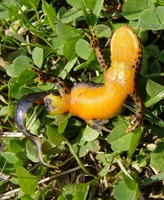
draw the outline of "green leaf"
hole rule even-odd
[[[131,139],[130,146],[128,152],[128,157],[130,157],[131,158],[137,147],[139,143],[140,137],[141,139],[142,132],[141,128],[137,128],[133,133],[133,135]]]
[[[55,119],[54,124],[57,126],[59,126],[63,124],[63,122],[64,124],[66,120],[67,122],[70,117],[70,115],[58,114],[55,115],[46,115],[50,118],[51,118]]]
[[[90,44],[85,40],[83,39],[81,39],[76,43],[75,50],[78,56],[84,59],[85,60],[87,60],[90,55],[92,51],[92,48],[90,48]]]
[[[64,55],[66,58],[67,59],[70,61],[74,59],[76,57],[75,48],[76,43],[78,42],[81,37],[77,36],[78,37],[75,37],[65,42],[63,51],[64,53]]]
[[[70,184],[63,187],[62,197],[63,196],[68,197],[68,195],[71,199],[76,200],[86,200],[87,198],[88,193],[90,186],[88,184],[82,183],[77,183],[75,184]]]
[[[82,63],[81,64],[74,67],[74,70],[75,72],[82,69],[86,68],[88,66],[88,62],[86,61]],[[94,58],[96,57],[94,56],[93,56]],[[93,53],[94,53],[94,52],[93,51]]]
[[[81,146],[85,144],[86,142],[86,141],[83,136],[83,129],[81,129],[79,135],[78,133],[77,142],[79,146]]]
[[[106,176],[106,175],[109,171],[111,163],[107,163],[109,164],[106,164],[104,168],[100,171],[100,175],[101,177]]]
[[[145,117],[148,121],[161,127],[164,127],[164,121],[162,121],[159,117],[154,115],[152,112],[147,109],[146,110]]]
[[[153,97],[157,95],[164,90],[164,86],[157,83],[149,79],[146,86],[146,90],[149,96]]]
[[[164,6],[164,0],[157,0],[158,3],[162,6]]]
[[[21,198],[21,200],[33,200],[33,198],[29,195],[26,194],[22,196],[24,197]]]
[[[6,105],[8,105],[8,101],[5,99],[3,95],[0,95],[0,101],[4,103]]]
[[[83,145],[79,147],[79,149],[78,153],[79,157],[84,157],[89,151],[86,145]]]
[[[155,62],[150,63],[150,65],[149,69],[150,73],[153,73],[151,74],[156,73],[161,73],[161,65],[158,61],[158,60],[153,61]]]
[[[82,10],[84,18],[85,18],[87,24],[89,25],[93,24],[91,22],[91,17],[93,16],[90,17],[84,4],[82,0],[80,0],[80,9]]]
[[[42,0],[43,11],[44,11],[48,19],[49,23],[51,27],[55,34],[56,30],[55,26],[54,23],[54,22],[56,19],[56,12],[54,8],[53,8],[51,4],[49,4],[44,0]]]
[[[122,9],[123,13],[123,15],[126,19],[131,20],[135,20],[139,18],[141,12],[146,8],[147,8],[148,2],[147,0],[127,0],[123,5]]]
[[[140,27],[138,35],[141,40],[141,42],[144,42],[148,40],[148,32],[142,28]],[[144,51],[145,51],[143,48],[143,56],[144,58],[145,54]]]
[[[95,1],[95,5],[93,9],[91,22],[93,23],[91,25],[93,26],[97,23],[98,19],[100,16],[101,11],[104,1],[105,0],[97,0],[99,1]]]
[[[33,5],[38,6],[38,4],[40,0],[27,0],[29,1],[25,0],[20,0],[19,3],[24,5],[30,8],[33,8]]]
[[[159,6],[156,8],[156,12],[158,16],[161,23],[164,24],[164,7],[163,6]]]
[[[64,68],[59,75],[59,77],[62,77],[60,78],[65,79],[71,70],[74,66],[77,60],[77,57],[75,57],[75,58],[67,63]]]
[[[162,98],[163,100],[164,90],[164,86],[161,85],[149,79],[146,86],[146,90],[148,94],[151,98],[146,102],[145,101],[145,106],[148,107],[149,107],[155,104],[161,100]]]
[[[78,19],[79,17],[83,16],[83,12],[80,10],[69,10],[69,11],[65,13],[62,17],[61,22],[66,24]]]
[[[119,155],[119,153],[106,154],[102,152],[99,152],[99,154],[97,154],[96,159],[97,159],[104,165],[108,164],[113,162],[113,159]]]
[[[85,129],[84,128],[83,136],[86,141],[92,141],[96,139],[99,135],[99,132],[96,130],[91,128],[87,125]]]
[[[140,17],[138,22],[141,27],[146,30],[159,30],[164,28],[164,26],[161,26],[159,19],[156,12],[153,10],[149,9],[145,9],[145,10],[141,12]]]
[[[56,199],[59,200],[67,200],[67,198],[62,196],[60,196]]]
[[[0,5],[0,18],[4,19],[8,19],[8,11],[6,7],[1,4]]]
[[[58,127],[58,131],[60,134],[64,133],[65,130],[67,126],[68,122],[68,117],[67,120],[66,120]]]
[[[110,142],[113,151],[116,152],[120,152],[129,150],[131,142],[133,135],[133,133],[126,133],[127,126],[126,126],[124,122],[120,121],[119,120],[115,126],[107,137],[107,140],[109,144]]]
[[[65,42],[64,38],[63,40],[58,34],[56,37],[52,38],[52,45],[54,49],[55,50],[56,50],[59,55],[63,55],[63,49]]]
[[[38,47],[35,47],[32,53],[32,57],[35,65],[41,68],[41,67],[43,63],[43,49]]]
[[[69,40],[73,38],[73,37],[80,36],[81,34],[81,32],[75,28],[73,27],[59,22],[56,26],[56,30],[58,35],[63,39],[65,40]]]
[[[164,63],[164,51],[163,49],[160,53],[158,58],[160,62]]]
[[[138,184],[127,176],[125,175],[123,175],[123,179],[122,180],[118,180],[114,186],[113,193],[113,194],[115,198],[115,199],[120,200],[124,199],[129,200],[133,200],[138,199],[139,190],[138,185]]]
[[[163,99],[164,99],[164,89],[162,92],[158,93],[155,97],[151,98],[147,101],[145,102],[145,106],[148,107],[150,107],[154,105]]]
[[[150,161],[152,166],[157,170],[162,171],[164,171],[164,142],[161,142],[157,143],[157,145],[155,149],[151,154],[151,161]]]
[[[57,14],[57,18],[61,20],[62,16],[67,12],[67,9],[64,7],[60,7]]]
[[[80,9],[80,1],[82,0],[66,0],[68,4],[69,4],[73,7],[77,9]]]
[[[10,140],[10,147],[14,153],[23,152],[21,151],[25,148],[22,146],[22,141],[18,140]]]
[[[154,44],[151,44],[149,45],[145,48],[148,54],[153,57],[156,58],[158,57],[160,51],[158,46]]]
[[[96,26],[95,25],[94,30],[96,34],[99,38],[105,37],[106,38],[110,38],[112,34],[112,33],[111,29],[107,26],[103,24],[100,24]]]
[[[18,57],[13,61],[13,64],[9,65],[7,69],[7,74],[12,77],[14,77],[18,75],[26,69],[33,67],[32,64],[29,63],[32,62],[31,58],[30,58],[26,56],[22,55]]]
[[[33,90],[33,89],[28,87],[24,87],[25,85],[32,84],[34,81],[35,74],[34,73],[32,70],[26,69],[28,70],[24,70],[21,74],[16,77],[13,77],[9,80],[8,85],[9,89],[11,93],[10,92],[11,97],[15,97],[13,98],[18,99],[29,92],[39,91],[37,90]]]
[[[18,161],[18,159],[15,155],[14,153],[8,152],[3,152],[5,153],[1,153],[1,156],[9,163],[13,164]]]
[[[48,138],[54,145],[59,146],[65,139],[62,135],[58,133],[58,131],[56,127],[51,125],[47,125],[46,128],[47,128],[46,131]]]
[[[0,110],[0,116],[6,116],[8,114],[9,108],[8,106],[3,106]]]
[[[93,152],[97,152],[100,148],[98,140],[94,140],[96,141],[91,141],[86,144],[86,148],[87,147],[89,151]]]
[[[85,4],[87,8],[89,8],[90,11],[92,11],[94,7],[96,0],[91,0],[87,1],[89,0],[84,0],[84,4]]]
[[[161,180],[163,181],[164,179],[164,172],[161,172],[157,174],[145,179],[141,185],[142,186],[150,185],[151,184],[157,182]]]
[[[20,187],[25,194],[33,194],[35,191],[38,185],[39,179],[38,177],[33,175],[28,171],[24,168],[20,166],[19,165],[16,169],[16,173],[18,177],[18,182],[20,186]]]
[[[40,119],[36,119],[35,121],[36,122],[31,125],[30,123],[30,125],[27,123],[27,127],[29,125],[30,126],[30,132],[35,135],[39,134],[40,129],[39,128],[41,127],[41,123]]]
[[[32,141],[28,140],[26,144],[26,148],[27,154],[28,160],[29,158],[32,162],[36,163],[39,162],[38,151],[36,147]]]

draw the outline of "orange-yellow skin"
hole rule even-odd
[[[104,85],[96,85],[96,86],[84,83],[80,83],[74,86],[71,90],[69,94],[64,95],[60,101],[63,100],[67,106],[66,110],[62,109],[62,113],[68,112],[85,120],[98,119],[107,119],[112,117],[116,115],[121,109],[128,95],[133,93],[135,89],[135,81],[136,71],[138,67],[138,60],[141,53],[141,46],[137,36],[133,30],[133,29],[127,26],[123,26],[118,28],[113,35],[111,42],[111,66],[104,73]],[[55,114],[55,110],[51,112],[51,113]]]

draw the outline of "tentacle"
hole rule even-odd
[[[34,107],[35,105],[39,104],[43,104],[44,102],[44,97],[53,92],[51,91],[47,91],[49,92],[42,92],[29,94],[25,96],[21,99],[18,102],[15,113],[15,121],[20,131],[27,137],[34,142],[37,148],[38,152],[38,154],[40,161],[44,166],[56,169],[59,167],[44,162],[42,152],[42,147],[41,142],[39,138],[30,134],[27,129],[26,124],[26,116],[30,109]]]

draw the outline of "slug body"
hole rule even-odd
[[[57,92],[52,91],[30,94],[22,98],[18,103],[15,115],[15,120],[21,132],[35,143],[38,149],[40,161],[44,166],[56,168],[57,167],[46,163],[43,161],[41,143],[39,138],[28,133],[26,126],[26,115],[31,108],[36,104],[44,104],[48,112],[52,114],[58,114],[69,113],[85,120],[89,125],[98,130],[108,130],[102,127],[108,120],[110,118],[118,114],[122,107],[128,95],[129,95],[133,98],[135,105],[135,114],[131,117],[131,121],[128,127],[127,132],[133,131],[135,129],[142,123],[143,115],[141,99],[140,98],[136,91],[136,83],[138,72],[141,62],[142,54],[142,50],[140,42],[136,34],[132,28],[128,26],[122,26],[116,30],[111,39],[111,67],[107,66],[101,50],[98,44],[98,39],[92,31],[92,36],[88,36],[97,57],[97,59],[103,71],[104,79],[104,84],[79,83],[71,88],[67,87],[67,84],[61,79],[45,73],[37,69],[33,69],[39,74],[41,82],[51,82],[57,86]]]

